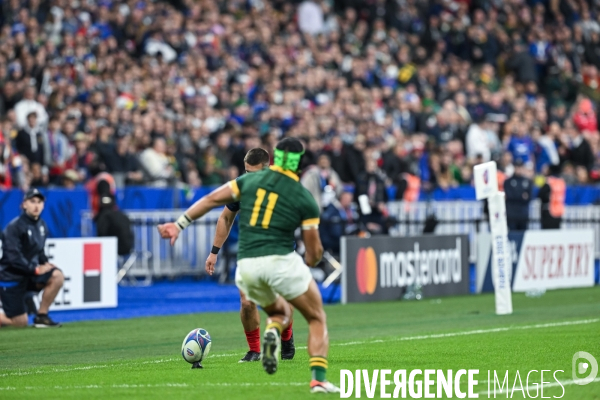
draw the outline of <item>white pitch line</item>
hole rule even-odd
[[[568,380],[563,382],[557,383],[559,382],[555,382],[544,384],[543,388],[548,388],[553,387],[574,385],[576,381],[572,380]],[[486,395],[491,394],[499,395],[504,394],[508,391],[500,391],[495,392],[495,394],[493,390],[487,391],[489,390],[485,390],[477,393],[478,394],[482,394]],[[524,386],[523,389],[528,392],[530,388],[537,391],[540,388],[536,387]],[[600,382],[600,378],[595,378],[591,383],[595,383]],[[521,392],[520,389],[516,391]]]
[[[517,330],[522,330],[539,329],[564,326],[578,325],[595,323],[600,321],[597,317],[596,319],[591,319],[539,324],[533,325],[517,326],[483,329],[437,334],[413,336],[406,337],[392,338],[385,340],[354,341],[350,342],[332,343],[329,346],[345,346],[375,343],[422,340],[454,337],[461,336],[475,335],[510,331]],[[296,347],[296,349],[306,349],[305,345],[304,347]]]
[[[97,365],[68,368],[55,368],[40,370],[20,371],[8,373],[0,374],[0,377],[15,376],[23,376],[48,373],[69,372],[84,370],[107,368],[113,366],[117,366],[155,364],[174,362],[179,362],[181,358],[166,358],[164,359],[152,360],[140,362],[129,362],[117,363],[110,365]],[[209,355],[207,359],[214,358],[234,356],[240,353],[228,353],[224,354]]]
[[[522,330],[539,329],[566,326],[588,324],[599,322],[599,318],[594,319],[590,319],[573,321],[569,321],[550,323],[520,326],[516,326],[475,330],[449,333],[425,335],[416,336],[392,339],[389,341],[406,341],[430,339],[463,336],[493,333],[517,330]]]
[[[216,358],[225,357],[236,356],[240,354],[241,353],[222,353],[224,354],[219,354],[209,355],[208,358]]]
[[[365,344],[404,341],[435,339],[464,336],[522,330],[540,329],[565,326],[580,325],[600,322],[600,318],[591,319],[557,322],[531,325],[503,327],[456,332],[436,334],[391,338],[385,340],[379,339],[374,340],[330,343],[330,346],[345,346]],[[111,367],[108,365],[93,365],[84,367],[64,368],[59,369],[57,368],[31,371],[23,371],[0,374],[0,377],[13,376],[21,376],[35,374],[41,374],[51,372],[68,372],[82,370],[102,368],[106,368]],[[169,358],[140,362],[129,362],[112,364],[112,366],[147,364],[179,361],[179,358]],[[222,354],[211,354],[208,358],[213,358],[230,357],[238,355],[240,353],[224,353]],[[306,346],[299,346],[295,349],[300,350],[306,349]]]
[[[196,385],[192,385],[185,383],[144,384],[127,384],[97,385],[93,384],[87,385],[76,385],[62,386],[58,385],[52,386],[26,386],[22,388],[18,388],[14,386],[0,387],[0,391],[18,390],[22,389],[27,390],[64,390],[87,389],[120,389],[143,388],[177,387],[183,388],[188,387],[193,388],[209,386],[218,387],[240,387],[263,386],[308,386],[307,382],[264,382],[260,383],[254,382],[215,383],[214,383],[204,382],[202,384]]]
[[[26,386],[21,389],[28,390],[65,390],[88,389],[120,389],[143,388],[153,388],[170,387],[189,388],[210,386],[215,387],[241,387],[264,386],[306,386],[307,382],[264,382],[260,383],[254,382],[213,383],[207,382],[206,381],[199,385],[192,385],[185,383],[142,384],[127,384],[97,385],[93,384],[87,385],[80,385],[62,386],[58,385],[52,386]],[[562,386],[569,386],[576,383],[572,380],[568,380],[560,383],[555,382],[544,385],[544,388],[548,388]],[[0,387],[0,391],[11,391],[20,389],[11,385],[6,387]],[[476,393],[484,395],[492,394],[493,391],[484,390]],[[600,382],[600,378],[596,378],[590,383],[596,383]],[[502,395],[506,391],[498,391],[495,395]],[[531,387],[522,387],[527,391]]]
[[[104,368],[108,368],[110,365],[93,365],[89,366],[78,367],[68,368],[54,368],[42,370],[19,371],[10,373],[0,374],[0,377],[13,376],[24,376],[38,374],[42,374],[50,372],[54,373],[61,372],[69,372],[83,370],[99,369]]]
[[[174,358],[169,358],[165,359],[162,359],[146,361],[139,363],[142,364],[156,364],[168,362],[172,362],[180,359]]]

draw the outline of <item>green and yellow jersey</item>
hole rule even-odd
[[[319,208],[311,194],[299,182],[298,175],[275,166],[267,169],[242,176],[229,184],[237,200],[241,200],[241,206],[239,216],[239,225],[240,231],[239,240],[238,259],[258,257],[273,255],[285,255],[294,251],[294,232],[299,227],[306,229],[318,227],[320,212]]]

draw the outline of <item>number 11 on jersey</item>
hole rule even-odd
[[[261,225],[263,229],[268,229],[272,216],[274,208],[276,204],[278,198],[278,194],[270,192],[267,197],[267,204]],[[250,220],[250,226],[256,226],[261,208],[265,197],[267,194],[266,190],[259,188],[256,193],[256,198]]]

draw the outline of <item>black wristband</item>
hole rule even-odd
[[[217,254],[219,253],[220,249],[221,248],[213,245],[211,252],[211,253],[216,255]]]

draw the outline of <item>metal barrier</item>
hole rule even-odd
[[[421,235],[423,231],[426,219],[429,215],[434,214],[438,222],[435,233],[440,234],[468,234],[470,239],[470,262],[476,262],[476,248],[477,232],[489,232],[489,225],[483,210],[483,202],[477,201],[441,201],[437,202],[419,202],[415,203],[393,202],[388,204],[390,215],[398,221],[395,227],[390,230],[390,234],[400,236]],[[600,205],[572,205],[566,206],[561,229],[591,228],[595,231],[596,251],[596,258],[600,259]],[[528,229],[540,229],[540,201],[536,199],[530,205]]]
[[[476,244],[477,236],[476,234],[479,230],[479,225],[483,220],[483,207],[481,202],[473,201],[444,201],[442,202],[418,202],[414,203],[394,202],[388,203],[388,209],[391,217],[396,218],[397,224],[390,230],[390,234],[394,236],[411,236],[422,235],[426,219],[429,215],[434,214],[438,222],[435,232],[437,234],[468,234],[470,243],[469,250],[470,251],[469,258],[470,262],[475,262],[476,258]]]
[[[199,276],[204,274],[204,264],[212,246],[217,220],[222,210],[213,210],[184,231],[173,248],[166,240],[161,239],[156,228],[158,224],[175,220],[185,210],[158,210],[156,211],[124,211],[132,221],[135,237],[135,251],[138,256],[127,273],[128,277],[144,278],[148,281],[155,277],[165,277],[172,278],[183,275]],[[434,233],[441,234],[468,234],[470,241],[470,262],[476,262],[476,249],[477,233],[490,231],[483,213],[483,203],[475,201],[442,201],[429,203],[423,202],[412,203],[392,202],[387,205],[391,215],[398,223],[389,231],[392,236],[406,236],[421,235],[427,218],[431,214],[435,214],[438,224]],[[596,248],[596,258],[600,258],[600,206],[594,205],[585,206],[566,206],[562,228],[593,228],[595,232]],[[529,229],[540,229],[539,215],[540,205],[536,199],[530,207]],[[81,221],[83,236],[95,236],[91,212],[84,212]],[[224,271],[226,257],[220,255],[216,273]]]
[[[158,210],[154,211],[124,211],[131,220],[135,238],[135,252],[138,256],[127,272],[128,277],[145,278],[148,283],[152,278],[161,277],[173,278],[184,275],[201,276],[204,272],[205,261],[211,249],[217,221],[222,210],[213,210],[203,217],[196,221],[181,233],[174,246],[170,246],[169,242],[161,238],[156,225],[167,222],[171,222],[178,218],[184,210]],[[94,226],[91,212],[82,213],[82,236],[95,236]]]

